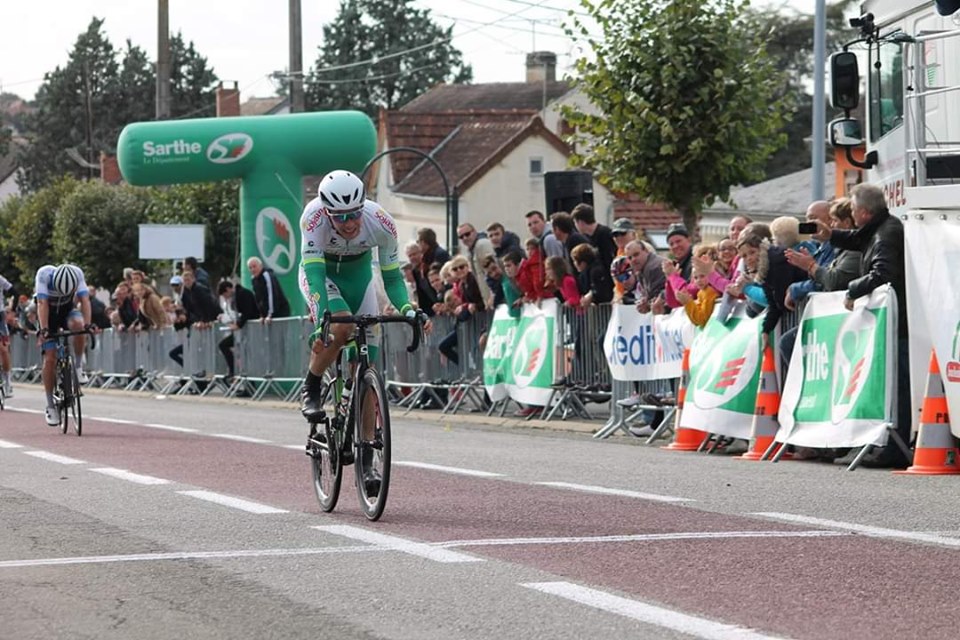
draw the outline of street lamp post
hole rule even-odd
[[[459,225],[459,197],[456,190],[456,186],[451,190],[447,176],[441,167],[432,156],[416,148],[404,146],[385,149],[370,159],[362,171],[361,178],[365,180],[367,172],[375,162],[383,157],[393,153],[405,152],[412,153],[426,160],[436,169],[440,176],[444,187],[446,204],[447,246],[451,254],[456,253],[457,241],[456,230]]]

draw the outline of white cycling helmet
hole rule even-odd
[[[76,267],[66,264],[62,264],[55,269],[53,276],[53,280],[52,293],[64,297],[71,296],[75,294],[79,285],[79,271]]]
[[[322,178],[318,190],[318,194],[325,208],[331,213],[352,212],[363,206],[365,199],[365,188],[361,179],[351,172],[343,170],[336,170],[327,174]]]

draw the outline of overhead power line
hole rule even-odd
[[[517,11],[503,16],[495,20],[485,23],[461,33],[445,38],[438,39],[430,43],[404,50],[356,62],[331,66],[316,70],[315,73],[323,73],[362,66],[378,63],[383,60],[390,59],[425,49],[431,48],[451,41],[456,38],[462,37],[498,23],[509,17],[516,16],[538,6],[544,5],[547,0],[541,0],[537,3],[532,3]]]

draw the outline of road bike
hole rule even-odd
[[[385,508],[390,483],[391,439],[389,405],[382,376],[378,370],[370,366],[366,329],[374,324],[405,323],[413,327],[413,338],[407,352],[414,352],[420,344],[425,317],[420,314],[412,318],[389,315],[334,316],[325,311],[320,328],[320,338],[328,345],[329,324],[354,324],[357,332],[351,343],[342,349],[336,361],[334,374],[325,385],[323,393],[324,403],[332,399],[334,409],[331,417],[326,415],[318,422],[312,422],[306,453],[311,457],[314,489],[322,510],[330,513],[338,502],[344,466],[354,463],[357,491],[361,508],[365,516],[372,521],[379,520]],[[346,354],[353,346],[357,351],[357,361],[351,377],[344,375]],[[372,421],[372,438],[365,438],[363,426],[366,421]]]
[[[81,399],[83,395],[68,338],[79,335],[86,335],[92,333],[87,329],[79,331],[63,331],[49,334],[49,339],[56,340],[56,353],[54,399],[60,415],[60,430],[65,435],[71,423],[78,437],[82,435],[82,418]]]

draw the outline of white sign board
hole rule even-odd
[[[139,224],[139,259],[152,259],[175,260],[193,256],[200,262],[204,261],[205,225],[197,224]]]

